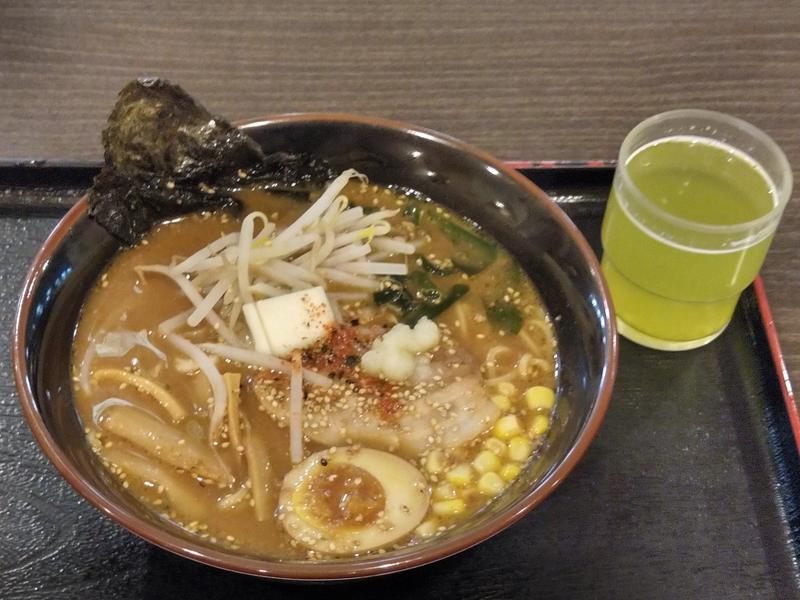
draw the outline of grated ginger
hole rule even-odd
[[[395,381],[402,381],[411,377],[414,372],[416,361],[416,354],[430,350],[438,345],[441,337],[438,325],[426,317],[422,317],[413,329],[405,324],[398,324],[374,342],[372,348],[362,356],[361,363],[362,369],[370,375],[379,376]]]

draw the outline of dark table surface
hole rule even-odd
[[[505,159],[569,159],[614,158],[624,134],[646,116],[676,107],[702,107],[735,114],[763,128],[782,146],[798,174],[800,154],[800,1],[763,1],[630,0],[585,2],[487,2],[406,0],[398,3],[313,1],[307,2],[114,2],[57,0],[0,3],[0,158],[97,160],[102,156],[98,135],[118,89],[131,77],[156,73],[178,82],[210,108],[233,119],[290,111],[345,111],[396,118],[447,132],[484,148]],[[795,198],[789,205],[762,272],[793,382],[800,379],[800,205]],[[22,520],[40,509],[9,491],[14,473],[53,478],[52,469],[26,449],[0,448],[3,502],[20,502]],[[0,432],[34,444],[18,414],[11,381],[0,381]],[[29,228],[21,221],[1,247],[21,259],[32,253],[47,224]],[[0,566],[20,565],[18,575],[29,569],[25,540],[0,531]],[[0,275],[0,300],[13,303],[20,283],[19,267]],[[31,556],[52,581],[65,575],[58,570],[75,567],[55,560],[58,539],[51,556]],[[87,507],[53,530],[59,535],[94,515]],[[172,558],[137,547],[143,558],[169,570]],[[75,505],[74,495],[64,487],[64,497],[40,499],[56,508]],[[696,579],[696,586],[678,587],[702,592],[704,572],[679,574]],[[109,522],[94,535],[120,536]],[[74,593],[81,589],[80,579],[66,577]],[[509,540],[496,546],[497,551],[514,551]],[[126,553],[102,557],[112,565]],[[602,583],[602,564],[596,564],[595,579]],[[118,547],[134,542],[123,534]],[[504,597],[500,586],[492,597]]]

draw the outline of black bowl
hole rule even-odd
[[[71,397],[71,338],[86,294],[118,246],[110,236],[87,217],[85,197],[60,222],[35,259],[20,299],[13,338],[13,361],[21,405],[36,438],[51,461],[75,489],[114,520],[146,540],[186,557],[230,570],[270,577],[321,580],[353,578],[393,572],[432,562],[472,546],[506,528],[543,501],[575,466],[595,436],[609,403],[618,360],[614,313],[596,258],[573,223],[540,189],[493,157],[443,134],[389,121],[344,115],[303,114],[253,120],[239,125],[268,151],[305,152],[327,160],[334,169],[356,168],[374,182],[414,189],[476,222],[517,258],[539,289],[554,321],[558,343],[558,411],[545,452],[487,509],[455,529],[417,546],[370,557],[320,562],[268,560],[214,547],[159,518],[113,482],[88,447]]]

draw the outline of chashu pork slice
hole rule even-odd
[[[383,416],[375,403],[363,402],[352,396],[341,398],[320,411],[309,406],[304,419],[304,434],[313,441],[328,446],[339,446],[357,444],[398,453],[409,458],[417,457],[434,448],[452,449],[467,443],[489,429],[499,417],[499,409],[491,402],[476,376],[469,376],[446,385],[427,394],[418,394],[392,416]],[[265,401],[261,400],[270,416],[280,424],[287,423],[288,410],[286,401]]]

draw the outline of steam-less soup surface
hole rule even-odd
[[[264,191],[244,191],[241,218],[225,213],[194,214],[160,224],[135,247],[118,252],[89,295],[75,334],[73,362],[75,399],[90,444],[121,486],[158,514],[214,544],[270,558],[322,558],[384,551],[435,536],[490,504],[536,456],[549,430],[555,403],[555,343],[545,309],[525,272],[496,242],[435,203],[343,174],[316,202]]]

